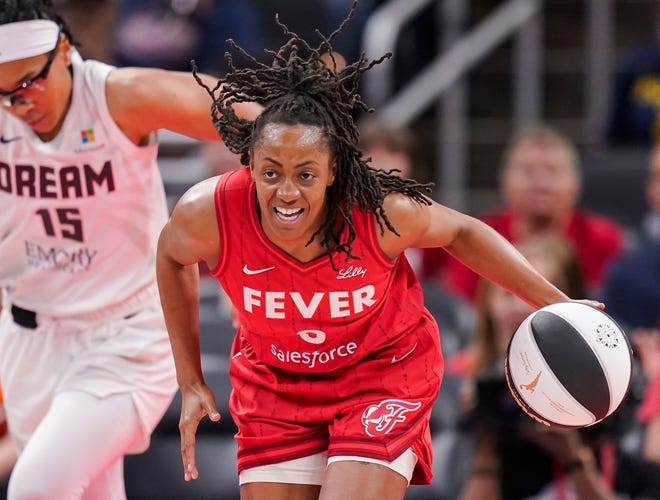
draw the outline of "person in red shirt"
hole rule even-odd
[[[505,200],[505,207],[478,217],[511,242],[519,242],[529,236],[546,234],[562,236],[574,246],[587,287],[595,295],[600,294],[608,267],[623,249],[625,241],[623,229],[614,221],[601,215],[586,211],[578,207],[581,185],[577,152],[569,139],[550,127],[543,126],[524,131],[514,138],[506,153],[501,179],[501,190]],[[439,280],[453,293],[471,300],[475,298],[478,275],[454,259],[445,260],[437,248],[425,251],[423,262],[424,273]]]
[[[228,147],[240,156],[245,167],[198,183],[182,196],[160,235],[157,258],[157,276],[182,396],[180,427],[184,480],[198,479],[194,438],[200,420],[206,416],[216,422],[220,417],[213,393],[205,382],[200,361],[198,263],[204,260],[235,306],[239,325],[231,351],[230,374],[233,389],[229,407],[237,429],[239,483],[242,499],[403,499],[409,483],[426,484],[431,481],[430,413],[442,380],[443,364],[437,323],[425,308],[421,287],[404,254],[407,247],[443,247],[488,278],[513,292],[534,307],[570,299],[538,273],[503,237],[482,222],[432,201],[426,194],[431,187],[369,167],[357,146],[358,131],[352,114],[366,107],[356,91],[362,74],[373,65],[363,57],[339,71],[321,61],[335,34],[314,46],[285,29],[290,38],[274,56],[274,64],[260,64],[243,50],[238,49],[255,67],[229,69],[219,90],[207,89],[214,99],[213,121]],[[255,122],[238,119],[227,104],[246,100],[265,105]],[[604,305],[584,299],[598,308]]]

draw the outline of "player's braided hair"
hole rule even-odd
[[[379,59],[369,62],[363,53],[356,62],[338,71],[331,45],[333,38],[343,31],[354,15],[358,2],[354,0],[351,10],[339,28],[327,37],[316,31],[321,41],[318,46],[313,47],[276,18],[277,23],[289,39],[278,51],[265,50],[273,59],[273,65],[264,65],[232,40],[227,40],[231,47],[255,66],[241,69],[235,67],[230,53],[225,54],[229,69],[225,77],[211,90],[199,79],[193,60],[193,74],[213,99],[212,112],[213,123],[230,151],[241,155],[241,163],[248,166],[255,143],[266,124],[272,123],[313,125],[320,127],[326,135],[331,154],[337,169],[334,183],[326,189],[328,210],[324,223],[312,236],[308,244],[320,233],[324,235],[321,243],[352,258],[352,243],[356,237],[352,214],[356,204],[360,210],[373,212],[382,233],[387,228],[397,235],[383,208],[384,196],[394,192],[402,193],[423,204],[431,204],[424,192],[430,193],[433,184],[423,184],[369,167],[357,146],[359,131],[352,114],[358,110],[372,112],[362,100],[358,90],[361,75],[391,55],[387,54]],[[256,102],[264,105],[264,109],[254,122],[238,118],[230,105],[242,102]],[[331,64],[324,62],[321,56],[326,53],[330,55]],[[342,234],[347,230],[349,234],[342,240]]]
[[[7,24],[16,22],[40,19],[52,20],[59,25],[62,31],[72,43],[76,43],[65,21],[56,13],[52,0],[4,0],[0,2],[0,24]]]

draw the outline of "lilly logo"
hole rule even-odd
[[[326,336],[325,332],[318,330],[303,330],[296,333],[303,340],[309,343],[314,344],[321,344],[325,342]]]
[[[421,402],[413,403],[403,400],[389,399],[381,402],[377,405],[372,405],[365,409],[361,419],[367,435],[372,436],[384,435],[390,433],[397,423],[404,422],[407,418],[406,413],[418,410],[421,406]]]
[[[358,276],[364,278],[368,268],[363,268],[360,266],[347,266],[349,267],[339,270],[337,277],[338,280],[342,279],[346,279]]]
[[[528,384],[520,384],[520,389],[524,389],[530,392],[534,392],[540,378],[541,372],[540,370],[538,373],[532,381]]]

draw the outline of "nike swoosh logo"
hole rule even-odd
[[[243,272],[248,275],[253,275],[262,273],[270,270],[275,269],[275,266],[271,267],[260,269],[253,270],[248,268],[247,263],[243,268]]]
[[[7,144],[21,139],[22,137],[5,138],[4,135],[2,136],[0,136],[0,143],[5,144]]]
[[[406,358],[411,355],[416,348],[417,347],[417,343],[415,343],[409,351],[405,354],[399,358],[396,357],[396,355],[392,356],[391,363],[392,364],[398,363]]]

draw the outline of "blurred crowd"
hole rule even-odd
[[[492,159],[499,169],[499,206],[476,215],[508,239],[554,284],[571,296],[599,299],[630,337],[635,357],[634,378],[623,406],[603,422],[579,431],[544,427],[528,418],[514,403],[504,380],[503,359],[510,336],[532,309],[511,294],[479,279],[475,274],[439,249],[410,251],[407,256],[424,284],[428,306],[440,325],[447,371],[434,416],[435,478],[433,486],[411,488],[409,498],[496,500],[539,499],[660,499],[660,146],[655,145],[660,135],[657,113],[660,103],[660,44],[637,49],[623,60],[604,140],[612,147],[633,146],[644,152],[645,164],[630,167],[645,170],[645,184],[636,195],[645,198],[649,212],[633,227],[581,205],[585,179],[581,170],[581,151],[565,133],[544,123],[513,133],[500,158]],[[187,71],[193,58],[202,71],[221,75],[225,67],[226,38],[231,38],[258,60],[263,47],[279,47],[279,34],[271,21],[277,11],[286,26],[310,39],[315,28],[329,34],[349,10],[351,1],[165,0],[60,0],[62,11],[72,27],[83,56],[119,65],[153,66]],[[424,181],[433,180],[424,145],[413,129],[356,117],[361,122],[361,148],[373,167]],[[226,339],[219,348],[212,336],[231,337],[231,318],[216,283],[210,284],[212,300],[201,316],[209,328],[202,330],[207,367],[224,377]],[[190,177],[190,182],[240,167],[238,160],[222,143],[197,145],[187,159],[202,166]],[[382,1],[362,0],[351,27],[334,45],[340,62],[354,60],[359,53],[362,31],[369,15]],[[0,414],[0,478],[7,478],[14,456]],[[156,450],[159,438],[177,438],[178,400],[152,439]],[[156,469],[166,492],[183,486],[180,475],[176,448],[166,459],[176,472],[169,478]],[[218,439],[231,447],[233,428],[230,423],[201,433],[199,441]],[[146,452],[144,461],[127,462],[127,478],[147,478],[149,473],[132,473],[131,467],[142,467],[155,456]],[[127,486],[131,498],[167,498],[143,487]],[[203,491],[198,498],[229,498],[236,485],[230,484],[221,492]],[[225,467],[224,477],[233,477],[235,463],[215,461],[212,467]],[[311,25],[309,18],[322,19],[324,26]]]

